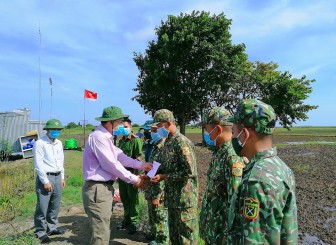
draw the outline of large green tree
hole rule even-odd
[[[153,114],[156,110],[164,108],[171,110],[174,114],[180,127],[181,132],[185,134],[185,125],[191,120],[197,119],[201,111],[209,107],[213,91],[226,91],[237,78],[241,76],[247,56],[244,52],[245,48],[243,44],[234,45],[231,41],[230,28],[231,20],[226,18],[224,14],[212,15],[206,12],[194,12],[190,14],[181,14],[178,16],[168,16],[168,20],[164,22],[156,29],[157,40],[150,41],[144,54],[140,53],[134,53],[134,60],[139,70],[138,80],[135,90],[138,94],[131,99],[138,101],[140,105],[144,108],[146,113]]]
[[[307,80],[305,75],[300,78],[293,78],[289,71],[284,72],[278,71],[278,66],[275,62],[266,63],[260,62],[246,62],[242,76],[232,83],[230,88],[223,93],[223,89],[216,90],[210,100],[212,105],[223,106],[230,110],[232,114],[241,99],[256,98],[261,100],[266,103],[272,105],[278,117],[278,121],[283,127],[288,128],[292,126],[298,120],[306,120],[309,111],[318,107],[313,105],[304,104],[304,100],[308,98],[309,94],[312,92],[311,83],[316,81],[314,80]]]

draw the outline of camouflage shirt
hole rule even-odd
[[[289,168],[277,155],[276,149],[273,148],[256,154],[244,169],[242,182],[233,196],[229,212],[228,226],[229,230],[229,244],[297,244],[298,235],[297,212],[295,193],[295,182],[293,173]]]
[[[162,172],[169,178],[165,180],[165,205],[169,208],[182,208],[197,207],[198,199],[197,169],[193,143],[186,137],[177,130],[174,135],[170,136],[166,139],[162,154]]]
[[[156,198],[162,200],[164,200],[164,182],[162,181],[157,184],[153,183],[150,183],[148,187],[145,191],[145,198],[150,201],[151,201]],[[162,163],[162,150],[165,142],[165,138],[164,138],[157,143],[155,143],[152,151],[149,158],[149,162],[158,161],[156,162]]]
[[[227,229],[227,222],[229,201],[233,193],[240,181],[242,172],[244,166],[242,158],[237,156],[232,146],[231,142],[227,142],[222,146],[216,148],[213,154],[211,162],[210,162],[207,174],[207,185],[202,202],[202,208],[200,214],[200,233],[203,240],[208,244],[224,244],[226,239]],[[241,167],[240,172],[234,167]],[[233,168],[236,171],[232,171]]]

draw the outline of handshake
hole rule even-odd
[[[149,176],[145,175],[139,175],[138,178],[139,176],[138,182],[133,186],[141,190],[143,190],[147,189],[150,182],[155,183],[157,183],[165,179],[165,175],[161,174],[156,174],[151,180]],[[148,163],[149,162],[144,162],[142,165],[142,169],[145,171],[150,171],[152,168],[152,164]]]

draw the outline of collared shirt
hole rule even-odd
[[[129,167],[136,169],[141,169],[142,165],[142,162],[133,159],[124,154],[122,150],[113,144],[113,137],[101,124],[94,132],[90,133],[88,138],[86,142],[83,157],[83,175],[85,180],[104,181],[114,180],[117,178],[119,178],[125,182],[133,184],[137,183],[138,177],[129,171],[124,168]]]
[[[54,173],[61,172],[62,179],[64,179],[64,157],[63,146],[61,141],[57,139],[53,142],[50,139],[46,134],[40,139],[36,141],[33,148],[34,158],[34,167],[36,171],[41,182],[45,184],[49,182],[48,177],[46,173]]]
[[[262,152],[257,153],[246,166],[243,172],[243,178],[241,184],[233,195],[231,205],[229,211],[228,225],[230,230],[229,233],[229,244],[297,244],[298,235],[297,212],[295,193],[295,181],[293,173],[285,163],[277,156],[277,152],[275,148],[271,148]]]

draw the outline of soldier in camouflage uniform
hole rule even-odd
[[[228,120],[234,123],[233,128],[233,136],[240,146],[241,150],[241,155],[246,156],[249,160],[243,172],[243,176],[241,184],[233,196],[229,212],[228,226],[229,230],[229,244],[297,244],[298,235],[297,212],[295,193],[295,183],[294,176],[291,170],[277,155],[276,148],[272,148],[272,135],[275,128],[276,116],[272,107],[258,100],[249,99],[244,100],[240,103],[234,116]]]
[[[157,124],[159,136],[166,138],[165,144],[162,155],[162,168],[163,174],[156,175],[151,181],[154,182],[165,181],[165,205],[168,209],[168,219],[170,242],[175,245],[190,244],[198,244],[199,235],[198,234],[198,209],[197,211],[198,197],[197,169],[193,143],[183,135],[179,131],[176,127],[175,120],[172,112],[165,109],[160,109],[154,115],[153,120]]]
[[[145,197],[148,202],[149,224],[151,228],[154,235],[155,240],[148,243],[151,245],[161,244],[159,245],[169,245],[168,217],[168,213],[167,209],[164,205],[164,181],[157,183],[150,183],[148,187],[145,191]],[[165,143],[165,139],[158,135],[156,126],[151,126],[151,135],[152,139],[153,149],[149,157],[149,162],[155,161],[160,163],[163,161],[162,156],[162,149]]]
[[[231,140],[232,138],[232,123],[226,121],[231,116],[228,110],[222,107],[214,107],[203,116],[202,121],[205,132],[204,137],[207,144],[211,146],[216,146],[208,169],[207,176],[208,176],[207,185],[202,202],[202,208],[200,214],[200,234],[205,243],[210,245],[219,244],[226,244],[227,230],[227,224],[229,201],[234,191],[237,187],[241,179],[242,173],[245,166],[243,158],[238,156],[232,146]]]

